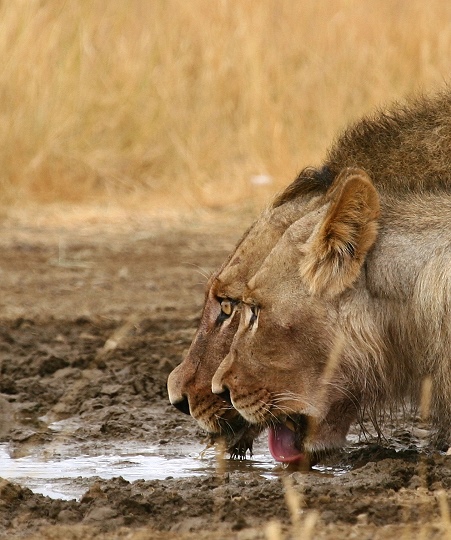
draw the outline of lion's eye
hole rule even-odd
[[[222,323],[226,320],[232,315],[235,308],[237,302],[231,299],[223,298],[224,299],[217,299],[220,300],[220,305],[221,311],[219,315],[216,320],[216,324],[220,325]]]
[[[223,299],[220,304],[222,313],[223,313],[228,316],[230,316],[233,310],[232,302],[228,299]]]

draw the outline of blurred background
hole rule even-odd
[[[449,78],[451,55],[451,3],[444,0],[165,0],[7,0],[0,3],[0,197],[3,214],[14,208],[47,204],[143,204],[151,208],[229,208],[259,197],[262,191],[265,198],[289,183],[303,166],[319,164],[335,137],[351,120],[413,92],[438,90]]]

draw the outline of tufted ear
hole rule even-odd
[[[380,208],[378,195],[368,175],[360,169],[344,169],[336,179],[326,194],[327,208],[320,222],[316,227],[303,249],[305,256],[302,261],[300,271],[303,278],[313,294],[323,294],[331,297],[340,293],[353,284],[359,274],[367,253],[375,241],[377,234],[377,220]]]

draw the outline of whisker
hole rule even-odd
[[[218,409],[219,412],[228,412],[226,411],[234,410],[234,407],[231,405],[226,405]]]
[[[187,263],[181,263],[186,266],[190,266],[194,268],[201,276],[205,278],[205,279],[207,282],[210,278],[212,274],[212,272],[206,272],[208,271],[198,265],[193,263],[185,262]]]
[[[223,423],[227,425],[228,429],[230,429],[231,433],[234,435],[236,434],[232,424],[227,420],[223,418],[217,414],[215,414],[215,418],[217,419],[219,423]]]
[[[266,412],[269,417],[268,419],[267,417],[267,422],[271,424],[274,428],[277,425],[278,421],[278,419],[276,415],[274,415],[274,414],[267,405],[263,405],[265,406],[262,406],[262,410]],[[260,402],[263,403],[265,402]]]
[[[357,398],[350,390],[343,386],[338,384],[335,382],[328,381],[324,381],[324,385],[326,385],[338,390],[345,396],[349,398],[353,403],[357,408],[359,404],[359,400]]]
[[[273,399],[273,403],[275,403],[280,407],[280,403],[284,401],[294,401],[302,404],[302,409],[307,409],[314,412],[314,414],[320,415],[320,411],[317,406],[296,394],[292,392],[285,392],[279,393],[274,395]],[[301,411],[292,409],[289,412],[296,414]]]

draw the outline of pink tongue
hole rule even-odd
[[[279,462],[290,463],[303,460],[306,457],[295,447],[295,434],[288,428],[284,425],[281,424],[269,429],[268,440],[269,449],[274,459]]]

